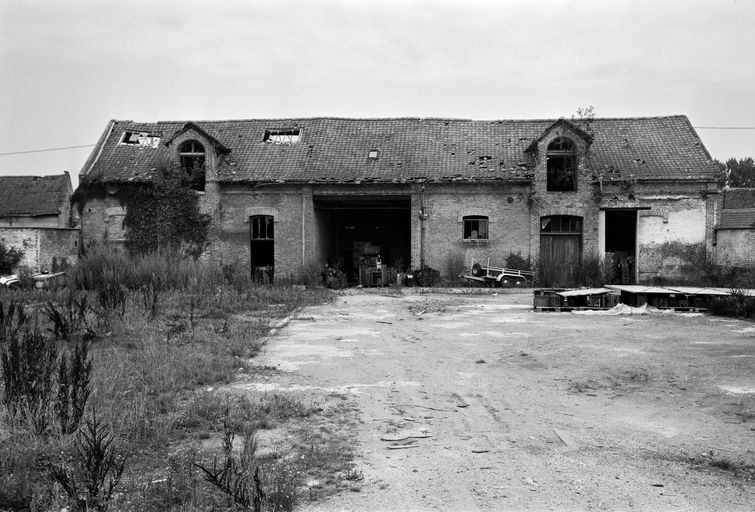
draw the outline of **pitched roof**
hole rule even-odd
[[[37,176],[0,176],[0,217],[58,215],[64,203],[69,199],[71,192],[70,174],[66,173],[59,175]]]
[[[718,229],[755,229],[755,208],[751,208],[747,209],[725,209],[721,210],[721,215],[719,219]]]
[[[728,209],[742,209],[755,208],[755,188],[736,188],[732,189],[724,189],[724,204],[723,208]]]
[[[195,125],[230,151],[219,160],[218,179],[227,182],[303,182],[317,183],[352,182],[461,181],[530,180],[534,161],[525,149],[558,120],[507,120],[485,121],[429,118],[357,119],[326,118],[211,121],[193,121]],[[605,179],[629,178],[714,179],[718,170],[685,115],[668,117],[595,119],[590,124],[592,170]],[[173,155],[175,148],[163,144],[185,127],[186,122],[139,123],[131,121],[111,121],[82,171],[82,181],[149,181],[155,169]],[[299,142],[292,144],[277,144],[263,141],[265,130],[300,130]],[[145,132],[162,138],[158,146],[121,143],[125,131]],[[379,149],[378,159],[368,159],[368,151]]]

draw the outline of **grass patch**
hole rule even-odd
[[[255,285],[249,279],[236,281],[236,274],[170,253],[134,258],[106,250],[95,250],[71,272],[68,290],[0,290],[3,315],[0,349],[10,344],[7,334],[34,327],[68,351],[86,340],[92,364],[88,410],[96,406],[98,421],[128,458],[110,510],[226,510],[228,500],[207,485],[194,465],[201,441],[218,435],[227,400],[205,390],[246,378],[258,370],[249,361],[258,351],[272,322],[303,306],[325,302],[334,296],[327,290]],[[62,509],[67,500],[59,485],[54,487],[48,473],[54,459],[71,448],[77,434],[54,431],[42,435],[20,415],[0,407],[0,507],[39,510]],[[307,420],[319,410],[310,403],[282,393],[268,393],[254,398],[230,395],[228,399],[235,413],[232,427],[239,435]],[[264,460],[263,484],[282,497],[291,482],[282,456]],[[78,411],[72,397],[75,380],[66,377],[67,417]],[[68,359],[66,372],[53,373],[53,385],[70,373],[74,359]]]

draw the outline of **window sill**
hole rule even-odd
[[[477,244],[484,244],[489,243],[489,239],[462,239],[461,241],[462,243]]]

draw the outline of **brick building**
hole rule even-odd
[[[36,176],[0,176],[0,242],[9,247],[22,250],[24,254],[21,264],[35,271],[52,272],[63,270],[76,261],[78,253],[79,230],[71,227],[71,210],[70,199],[73,192],[69,174],[66,172],[58,175]]]
[[[511,252],[533,258],[564,284],[582,260],[606,257],[620,282],[645,282],[654,276],[678,273],[691,249],[711,254],[719,191],[716,166],[685,116],[646,118],[597,119],[578,121],[559,120],[353,119],[331,118],[139,123],[131,121],[110,121],[81,173],[81,188],[107,187],[109,194],[88,200],[81,210],[83,239],[123,242],[125,206],[117,200],[118,189],[157,179],[159,166],[172,159],[188,170],[201,167],[205,174],[198,191],[202,210],[212,216],[211,242],[206,257],[221,262],[241,261],[254,273],[286,275],[307,264],[340,265],[353,282],[371,283],[379,259],[381,266],[415,268],[425,265],[443,271],[451,259],[503,265]]]
[[[716,243],[716,262],[725,266],[755,267],[755,189],[749,188],[724,189],[723,198],[723,204],[716,227],[715,237]]]

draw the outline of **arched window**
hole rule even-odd
[[[547,151],[547,191],[575,191],[577,186],[576,179],[576,152],[574,143],[569,139],[564,137],[560,137],[551,142],[548,146]]]
[[[205,174],[204,170],[206,157],[204,147],[197,140],[187,140],[180,145],[178,149],[180,165],[190,178],[190,187],[196,190],[203,191],[205,183]]]

